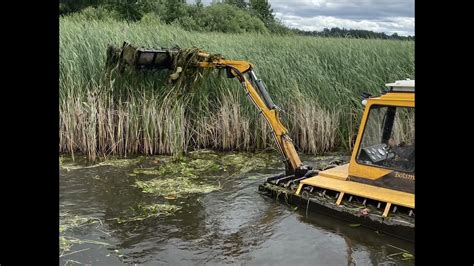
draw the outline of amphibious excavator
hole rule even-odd
[[[229,78],[235,78],[240,82],[248,97],[271,127],[276,146],[285,165],[285,172],[279,175],[267,178],[258,188],[261,193],[295,204],[352,222],[372,228],[378,232],[390,234],[409,240],[414,240],[415,214],[415,164],[414,141],[414,123],[415,97],[414,80],[402,80],[387,84],[381,95],[374,96],[364,93],[362,102],[365,106],[351,157],[348,163],[336,162],[318,170],[302,163],[287,129],[279,119],[280,108],[273,102],[262,80],[258,79],[251,63],[244,61],[228,60],[219,55],[213,55],[198,49],[163,48],[155,49],[137,48],[125,42],[122,47],[109,46],[107,53],[107,64],[123,72],[127,67],[135,70],[152,69],[167,69],[171,71],[170,79],[177,79],[180,75],[185,74],[186,68],[211,69],[225,69]]]

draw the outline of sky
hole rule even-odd
[[[294,28],[311,31],[313,30],[320,31],[326,28],[331,28],[336,27],[350,29],[359,29],[368,30],[376,32],[383,32],[390,35],[396,33],[403,36],[414,35],[414,0],[269,0],[274,12],[275,16],[288,26]],[[208,4],[213,0],[201,0],[204,4]]]

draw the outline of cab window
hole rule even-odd
[[[415,167],[415,124],[414,107],[407,107],[387,106],[373,105],[370,110],[365,126],[360,147],[356,158],[358,163],[392,169],[407,172],[413,172]]]

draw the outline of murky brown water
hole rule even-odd
[[[105,165],[84,168],[78,163],[72,164],[62,163],[60,170],[60,203],[61,219],[80,218],[82,222],[62,230],[61,235],[70,242],[68,250],[63,250],[60,260],[61,265],[120,265],[124,264],[157,265],[335,265],[412,265],[414,260],[402,260],[400,248],[414,254],[413,243],[378,234],[370,229],[349,226],[347,222],[313,213],[306,215],[305,210],[296,210],[258,193],[257,188],[267,176],[275,175],[283,171],[282,164],[274,160],[262,169],[258,165],[253,169],[247,167],[245,171],[230,167],[199,176],[204,184],[220,185],[220,189],[207,193],[198,193],[167,197],[144,193],[134,184],[138,180],[147,180],[155,177],[132,174],[134,169],[156,167],[156,158],[149,157],[131,164]],[[138,207],[152,204],[170,204],[182,208],[171,213],[146,217],[136,211]],[[306,164],[315,165],[327,162],[335,157],[303,157]],[[140,214],[142,219],[132,220]]]

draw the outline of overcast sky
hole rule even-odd
[[[287,26],[304,30],[315,30],[320,31],[326,28],[336,27],[350,29],[361,29],[390,34],[396,33],[403,36],[414,35],[414,0],[269,0],[272,7],[277,18],[282,20]],[[201,0],[205,4],[209,3],[213,0]]]

